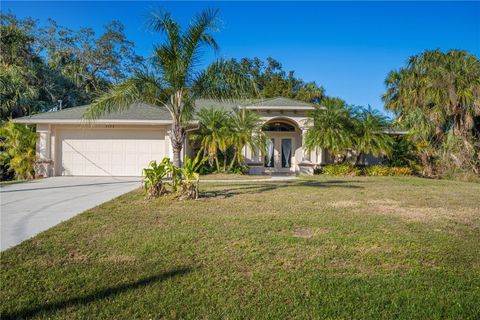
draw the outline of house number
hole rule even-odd
[[[106,125],[106,128],[114,128],[114,125],[113,125],[109,124],[111,125]]]

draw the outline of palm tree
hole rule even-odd
[[[151,64],[148,69],[137,72],[135,76],[118,85],[114,86],[106,93],[94,101],[84,116],[88,119],[94,119],[108,112],[123,110],[138,102],[143,102],[165,108],[170,112],[172,119],[172,127],[170,133],[173,152],[173,164],[178,167],[180,163],[180,156],[185,136],[185,129],[192,117],[195,106],[195,100],[199,98],[231,99],[251,96],[256,90],[253,81],[242,73],[240,69],[229,64],[222,60],[216,61],[203,70],[199,70],[198,66],[203,48],[212,48],[218,51],[218,46],[211,32],[216,29],[218,11],[209,9],[203,11],[193,19],[186,30],[182,30],[181,26],[174,20],[168,12],[160,11],[153,12],[149,20],[149,25],[152,30],[164,34],[167,38],[160,44],[155,47],[153,56],[150,60]]]
[[[392,151],[393,139],[383,131],[388,127],[388,119],[377,111],[368,106],[367,108],[360,108],[354,120],[355,124],[355,140],[354,148],[357,155],[356,164],[358,164],[364,154],[371,154],[374,156],[387,155]]]
[[[452,135],[463,144],[463,148],[457,148],[462,152],[470,154],[470,158],[479,152],[475,142],[480,134],[480,130],[475,128],[475,123],[480,120],[480,60],[475,56],[464,51],[452,50],[445,53],[438,50],[425,52],[421,54],[410,58],[406,67],[391,72],[385,82],[387,90],[383,97],[386,108],[396,113],[398,123],[411,132],[410,137],[416,140],[422,158],[429,161],[423,165],[431,165],[431,159],[443,146]],[[473,170],[478,172],[478,167],[473,166]]]
[[[310,151],[317,147],[328,149],[335,155],[339,157],[340,162],[345,161],[345,149],[353,147],[354,135],[354,128],[351,116],[351,111],[344,101],[338,98],[324,98],[320,106],[317,106],[310,116],[310,123],[314,125],[307,131],[305,139],[305,148]]]
[[[231,171],[236,161],[241,166],[244,162],[244,157],[241,151],[247,146],[254,153],[256,149],[265,154],[265,145],[266,137],[262,129],[263,122],[258,114],[252,111],[245,109],[240,109],[236,108],[230,117],[230,133],[232,145],[234,150],[234,154],[229,166],[229,170]]]
[[[229,136],[229,129],[227,125],[229,114],[222,108],[217,108],[211,107],[201,109],[197,114],[199,122],[199,130],[190,135],[190,139],[194,142],[198,142],[203,150],[204,156],[208,158],[210,165],[215,161],[217,172],[220,172],[220,168],[218,160],[218,153],[220,149],[224,155],[225,160],[226,158],[226,149],[228,148]]]

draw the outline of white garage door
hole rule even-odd
[[[161,161],[165,154],[165,131],[160,129],[155,130],[123,129],[115,129],[91,129],[63,130],[60,132],[61,146],[60,158],[61,168],[58,168],[62,175],[105,176],[141,176],[143,168],[147,167],[151,160]]]

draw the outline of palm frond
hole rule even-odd
[[[126,110],[132,105],[136,103],[142,102],[160,106],[163,105],[162,98],[165,99],[169,95],[162,87],[161,82],[151,74],[143,73],[137,75],[133,78],[129,79],[122,83],[111,87],[108,92],[98,97],[88,108],[83,118],[87,120],[94,120],[106,114],[113,112],[120,112]]]
[[[202,72],[196,78],[192,88],[193,94],[197,97],[233,101],[231,100],[250,98],[257,95],[258,91],[255,81],[243,72],[238,66],[230,64],[225,59],[220,59],[211,64]]]

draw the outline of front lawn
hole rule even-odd
[[[177,202],[167,198],[145,203],[142,190],[135,191],[88,211],[1,254],[1,290],[0,299],[2,319],[26,317],[68,319],[76,318],[131,319],[171,318],[202,319],[284,319],[288,318],[393,319],[480,319],[480,184],[401,177],[378,177],[332,178],[314,177],[290,181],[211,183],[202,184],[203,199],[195,201]]]

